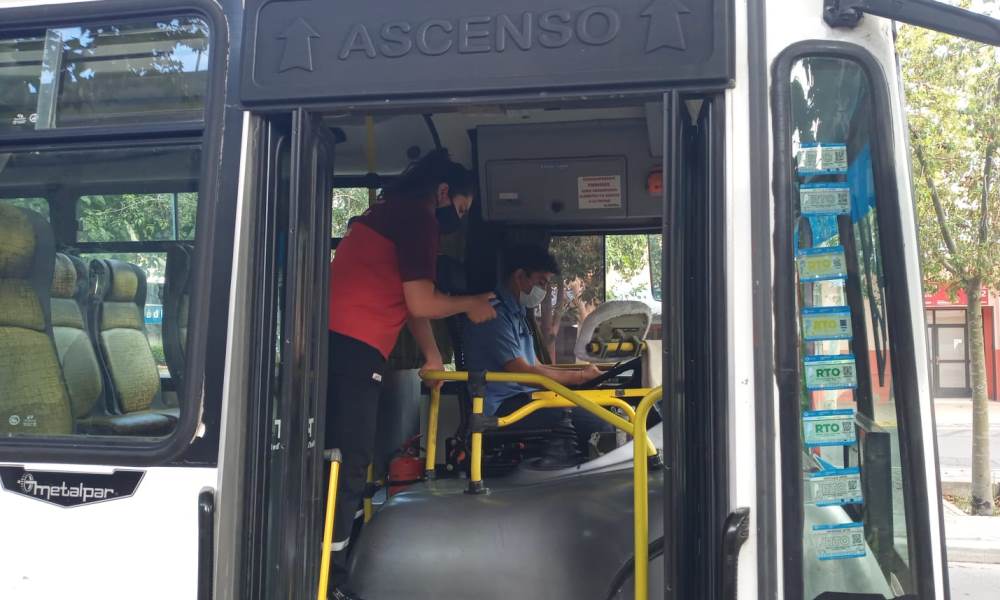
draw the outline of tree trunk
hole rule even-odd
[[[967,316],[970,350],[970,363],[972,386],[972,451],[971,512],[975,515],[993,515],[993,501],[990,456],[989,415],[984,338],[984,330],[981,301],[982,279],[974,278],[967,282],[965,291],[968,298]]]

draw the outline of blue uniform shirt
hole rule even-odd
[[[533,365],[537,362],[532,335],[526,321],[526,310],[509,290],[502,288],[496,291],[498,302],[495,307],[498,318],[479,324],[466,322],[463,331],[463,339],[467,370],[472,371],[503,372],[506,363],[518,357]],[[484,411],[486,415],[493,415],[505,399],[523,393],[531,393],[538,388],[516,383],[487,383]]]

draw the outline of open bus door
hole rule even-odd
[[[322,519],[321,477],[322,445],[321,409],[325,396],[327,307],[321,300],[327,287],[330,250],[330,200],[333,182],[334,135],[309,111],[299,110],[259,118],[256,160],[261,161],[253,193],[259,198],[254,227],[252,314],[257,315],[250,337],[253,349],[248,387],[254,398],[248,422],[253,424],[248,448],[249,484],[256,492],[251,511],[258,519],[246,524],[248,556],[245,561],[247,597],[308,597],[316,581]]]

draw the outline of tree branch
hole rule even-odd
[[[920,136],[911,128],[911,139],[914,153],[920,166],[920,170],[930,193],[936,216],[943,239],[950,255],[954,257],[957,253],[956,247],[946,222],[944,212],[939,194],[936,186],[930,173],[923,150],[918,140]]]
[[[996,141],[988,146],[986,150],[983,174],[983,183],[980,204],[979,243],[984,244],[989,240],[989,197],[991,189],[991,180],[993,168],[993,156],[997,148]]]

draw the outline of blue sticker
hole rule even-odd
[[[851,214],[851,200],[850,189],[847,183],[815,183],[801,185],[799,189],[800,201],[800,211],[802,215],[832,215]]]
[[[828,355],[806,356],[804,360],[804,365],[806,388],[811,391],[853,389],[857,387],[857,375],[854,354],[843,354],[841,355]]]
[[[807,307],[802,309],[802,322],[803,340],[808,341],[841,340],[852,340],[853,334],[850,308],[845,306],[837,306],[835,307]]]
[[[831,246],[798,250],[796,258],[800,283],[840,279],[847,278],[847,268],[843,246]]]
[[[833,410],[807,411],[802,412],[803,434],[803,441],[806,447],[847,446],[853,445],[856,441],[855,413],[854,409],[835,409]]]
[[[813,143],[802,143],[797,156],[797,167],[800,175],[840,174],[847,172],[848,168],[847,144]]]
[[[864,523],[855,523],[812,525],[811,542],[819,560],[834,560],[864,557],[866,553],[866,545],[864,535]]]
[[[863,504],[863,498],[860,475],[861,470],[857,467],[849,468],[829,468],[809,474],[807,478],[807,494],[808,502],[817,506],[836,506],[852,504]]]

